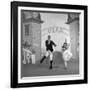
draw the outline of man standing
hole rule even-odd
[[[56,44],[51,40],[51,36],[49,35],[48,34],[48,38],[45,42],[46,50],[46,55],[44,56],[43,57],[40,62],[41,64],[46,58],[46,57],[50,56],[50,67],[48,68],[52,69],[53,56],[53,46],[57,47],[56,46]]]

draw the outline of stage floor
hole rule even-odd
[[[75,60],[71,59],[68,63],[67,66],[68,64],[67,69],[65,69],[63,60],[60,55],[59,53],[59,55],[57,54],[53,56],[55,56],[55,57],[53,61],[53,69],[49,69],[49,62],[47,58],[41,65],[39,62],[39,61],[35,64],[22,64],[21,77],[29,77],[42,76],[46,76],[61,75],[70,75],[79,74],[79,60]]]

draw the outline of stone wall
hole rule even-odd
[[[33,38],[32,36],[33,44],[33,48],[35,49],[36,55],[35,53],[36,59],[36,60],[40,60],[41,56],[41,25],[37,23],[32,23],[32,30]]]
[[[39,12],[35,12],[22,10],[22,20],[21,18],[22,22],[22,26],[21,24],[22,30],[22,43],[25,43],[26,42],[30,45],[32,45],[32,47],[35,52],[36,61],[40,60],[41,56],[40,58],[41,54],[41,23],[43,23],[43,21],[41,21],[40,14]],[[25,35],[25,25],[29,25],[29,28],[28,35]]]
[[[79,49],[78,51],[79,45],[79,14],[74,14],[76,13],[72,14],[68,14],[68,17],[67,24],[70,25],[70,35],[71,47],[71,51],[73,55],[73,58],[76,60],[78,60],[79,56]]]
[[[79,31],[79,27],[78,20],[76,20],[71,23],[70,24],[70,29],[71,43],[71,51],[73,54],[73,58],[77,59],[79,55],[77,54],[79,54],[77,50],[78,46],[79,34],[78,35]]]

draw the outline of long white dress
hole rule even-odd
[[[67,51],[66,49],[63,53],[62,52],[64,61],[69,61],[71,59],[72,55],[72,54],[68,48]]]

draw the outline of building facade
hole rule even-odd
[[[22,10],[21,12],[22,16],[21,14],[22,18],[21,16],[22,20],[21,18],[22,22],[21,20],[22,24],[21,22],[22,37],[22,44],[25,43],[26,43],[32,47],[35,53],[36,61],[40,60],[41,52],[41,24],[44,22],[41,20],[40,13],[39,12],[35,12]]]
[[[76,60],[80,59],[79,58],[79,14],[73,13],[69,13],[68,16],[67,22],[66,22],[69,26],[70,24],[70,35],[71,47],[71,51],[73,55],[73,58]]]

